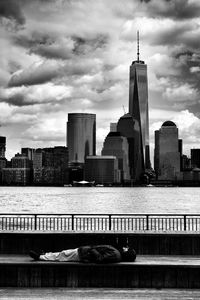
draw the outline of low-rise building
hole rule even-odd
[[[30,168],[4,168],[2,171],[2,183],[5,185],[20,185],[25,186],[30,184]]]
[[[121,180],[120,175],[120,171],[118,168],[118,161],[116,157],[114,156],[87,156],[85,162],[85,180],[88,181],[95,181],[96,184],[108,185],[119,184]]]
[[[10,166],[5,166],[2,170],[2,184],[7,185],[24,185],[22,186],[29,185],[31,182],[31,173],[30,162],[28,158],[28,157],[18,153],[11,160]]]
[[[34,153],[33,154],[33,183],[37,185],[63,185],[68,182],[67,181],[68,154],[68,148],[63,146],[59,146],[51,148],[36,149]]]

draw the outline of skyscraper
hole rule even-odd
[[[154,166],[158,179],[165,180],[175,180],[180,174],[180,155],[179,148],[178,129],[175,123],[171,121],[165,121],[159,130],[155,131],[155,147]]]
[[[142,155],[144,162],[145,168],[150,168],[149,140],[149,125],[148,102],[148,93],[147,70],[147,66],[144,61],[140,60],[139,45],[139,32],[137,32],[137,46],[138,44],[137,53],[137,60],[132,62],[130,69],[129,97],[129,112],[131,116],[138,121],[140,130],[141,142],[142,142],[141,149]]]
[[[6,137],[0,136],[0,158],[5,158],[6,144]]]
[[[191,162],[192,168],[200,168],[200,149],[191,149]]]
[[[129,145],[126,137],[121,135],[120,132],[115,131],[111,131],[107,136],[104,141],[102,152],[101,151],[102,156],[111,155],[116,157],[118,161],[118,167],[121,173],[121,181],[124,182],[129,182],[130,180],[130,172],[128,155],[129,153]]]
[[[77,162],[84,163],[86,156],[91,155],[95,155],[96,153],[96,115],[94,114],[82,113],[69,113],[68,115],[67,130],[67,143],[69,151],[69,162]]]
[[[135,182],[139,181],[141,176],[144,171],[144,162],[142,153],[141,148],[141,136],[140,131],[139,122],[135,119],[128,113],[121,117],[118,122],[117,127],[117,131],[123,136],[127,138],[128,144],[128,153],[129,165],[131,181]]]

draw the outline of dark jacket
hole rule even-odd
[[[121,260],[121,255],[119,251],[117,249],[110,245],[96,245],[92,246],[85,246],[79,247],[78,251],[79,255],[80,261],[85,262],[105,263],[120,262]]]

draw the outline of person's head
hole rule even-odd
[[[136,257],[136,253],[134,249],[129,247],[123,247],[121,251],[121,253],[122,261],[126,261],[128,262],[135,261]]]

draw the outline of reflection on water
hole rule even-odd
[[[132,213],[152,214],[153,213],[196,214],[200,213],[200,188],[190,188],[170,187],[166,188],[162,187],[138,188],[94,188],[52,187],[0,187],[0,209],[1,213],[62,213],[70,214],[71,213],[85,213],[89,214],[94,213],[108,213],[112,214],[123,213],[127,214]]]

